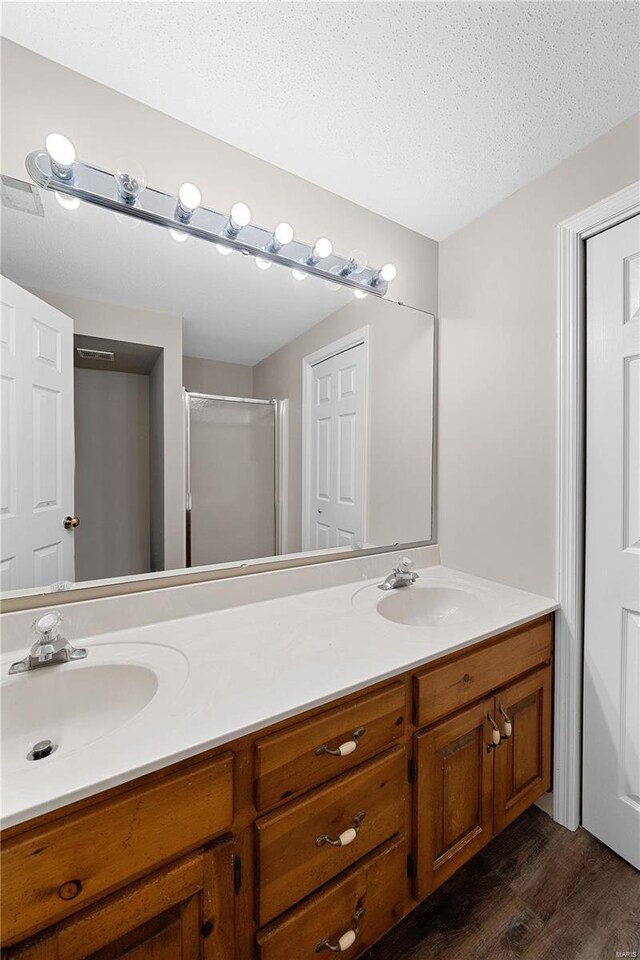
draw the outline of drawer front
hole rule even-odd
[[[405,718],[405,686],[401,683],[395,683],[380,691],[358,699],[338,708],[257,741],[256,746],[256,805],[258,810],[264,810],[287,798],[324,782],[350,769],[363,759],[391,744],[403,735]]]
[[[174,775],[97,804],[65,819],[3,843],[1,854],[2,891],[2,944],[6,945],[38,931],[86,906],[104,895],[228,829],[233,821],[233,754],[227,753],[213,760],[195,764]]]
[[[318,956],[330,957],[332,952],[329,945],[337,946],[346,934],[348,943],[352,938],[349,931],[356,935],[352,945],[346,947],[351,958],[358,957],[402,918],[406,901],[407,881],[407,852],[404,837],[399,836],[385,844],[380,850],[370,855],[334,882],[258,934],[257,939],[259,960],[317,960]]]
[[[445,716],[478,699],[512,679],[550,660],[552,653],[552,624],[550,620],[544,620],[471,653],[463,654],[458,658],[441,666],[430,669],[414,677],[414,687],[416,722],[417,726],[425,726]]]
[[[385,841],[403,830],[407,781],[407,764],[405,749],[399,746],[367,762],[356,770],[256,821],[258,856],[258,920],[260,927],[348,867]],[[327,842],[327,837],[335,841],[341,838],[340,845]]]

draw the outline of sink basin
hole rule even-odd
[[[421,580],[411,586],[390,591],[375,605],[378,614],[390,621],[414,627],[443,625],[453,623],[464,623],[486,612],[486,602],[473,592],[459,587],[433,583]]]
[[[170,648],[155,644],[96,644],[90,647],[87,660],[40,668],[7,678],[7,665],[3,664],[3,677],[0,689],[2,768],[23,766],[33,745],[42,740],[51,740],[55,751],[41,761],[26,764],[45,770],[49,763],[73,750],[87,746],[111,734],[149,708],[161,691],[164,695],[159,700],[165,700],[168,692],[183,684],[188,674],[188,666],[182,654]]]

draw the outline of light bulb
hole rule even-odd
[[[194,183],[186,182],[180,186],[178,193],[178,198],[181,205],[185,210],[192,212],[201,204],[201,193],[198,187]]]
[[[379,272],[381,279],[387,282],[392,282],[396,278],[397,274],[397,269],[395,265],[391,263],[388,263],[383,266]]]
[[[117,163],[115,176],[119,197],[127,203],[133,204],[146,187],[146,181],[144,172],[140,164],[134,160],[128,159],[122,159]]]
[[[216,245],[216,249],[219,254],[225,256],[229,255],[233,252],[233,248],[223,244],[217,243]]]
[[[295,280],[300,281],[307,279],[308,274],[304,271],[299,270],[294,268],[291,272]]]
[[[313,255],[319,260],[324,259],[330,256],[332,252],[332,243],[327,237],[321,237],[316,242],[313,249]]]
[[[358,299],[365,299],[368,295],[368,294],[365,290],[355,289],[354,292],[354,296]]]
[[[45,149],[49,157],[54,175],[60,179],[67,180],[72,179],[73,172],[72,168],[76,158],[76,152],[73,143],[65,136],[59,133],[49,133],[46,138],[45,143]]]
[[[288,222],[281,222],[276,227],[274,233],[274,240],[281,246],[285,246],[292,242],[294,235],[293,227]]]
[[[183,231],[170,228],[169,231],[171,238],[177,242],[184,242],[189,238],[189,234]]]
[[[273,262],[265,259],[264,258],[256,257],[255,260],[257,267],[262,270],[266,270],[273,266]]]
[[[80,204],[80,199],[77,197],[71,196],[55,191],[54,195],[59,205],[66,210],[75,210],[79,208]]]
[[[252,214],[248,205],[243,202],[236,202],[231,209],[231,219],[235,227],[239,229],[245,227],[250,223]]]

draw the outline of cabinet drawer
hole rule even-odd
[[[259,960],[315,960],[320,955],[331,956],[332,952],[328,946],[319,951],[318,946],[326,941],[335,946],[343,935],[357,926],[357,935],[351,947],[347,947],[351,958],[358,957],[403,917],[406,895],[406,844],[403,836],[399,836],[391,841],[299,906],[259,933],[257,937]]]
[[[2,891],[2,943],[7,946],[79,910],[97,899],[228,829],[233,821],[233,755],[229,753],[214,759],[195,764],[174,775],[96,804],[65,819],[33,830],[3,844],[1,853]]]
[[[259,810],[264,810],[287,798],[304,791],[350,769],[362,760],[392,743],[403,735],[405,718],[405,686],[401,683],[395,683],[388,687],[275,734],[264,737],[256,742],[256,805]],[[336,751],[341,750],[337,755],[327,751]]]
[[[256,821],[258,856],[258,920],[260,927],[403,829],[407,778],[406,754],[403,747],[398,746],[362,765],[356,770]],[[335,845],[320,839],[328,837],[335,841],[341,836],[343,843]]]
[[[414,677],[414,687],[416,722],[417,726],[425,726],[480,698],[512,679],[550,660],[552,652],[552,624],[549,619],[532,625],[470,653],[465,654],[441,666],[436,666]]]

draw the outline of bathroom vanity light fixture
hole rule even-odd
[[[258,268],[266,270],[274,263],[288,267],[297,280],[312,274],[329,282],[332,288],[346,286],[381,297],[385,295],[388,284],[397,274],[391,263],[379,269],[366,266],[366,256],[360,251],[353,251],[347,259],[334,254],[331,240],[321,236],[312,246],[296,238],[292,226],[283,220],[274,228],[263,228],[251,222],[251,210],[245,202],[235,202],[228,214],[202,206],[200,190],[194,183],[184,182],[175,196],[147,186],[144,172],[137,162],[129,160],[119,162],[114,173],[77,159],[73,143],[61,133],[47,135],[45,150],[33,151],[26,159],[27,171],[38,186],[55,192],[59,203],[66,209],[74,209],[81,200],[107,208],[134,223],[144,220],[168,228],[175,242],[182,242],[191,235],[212,243],[222,256],[236,251],[255,257]]]

